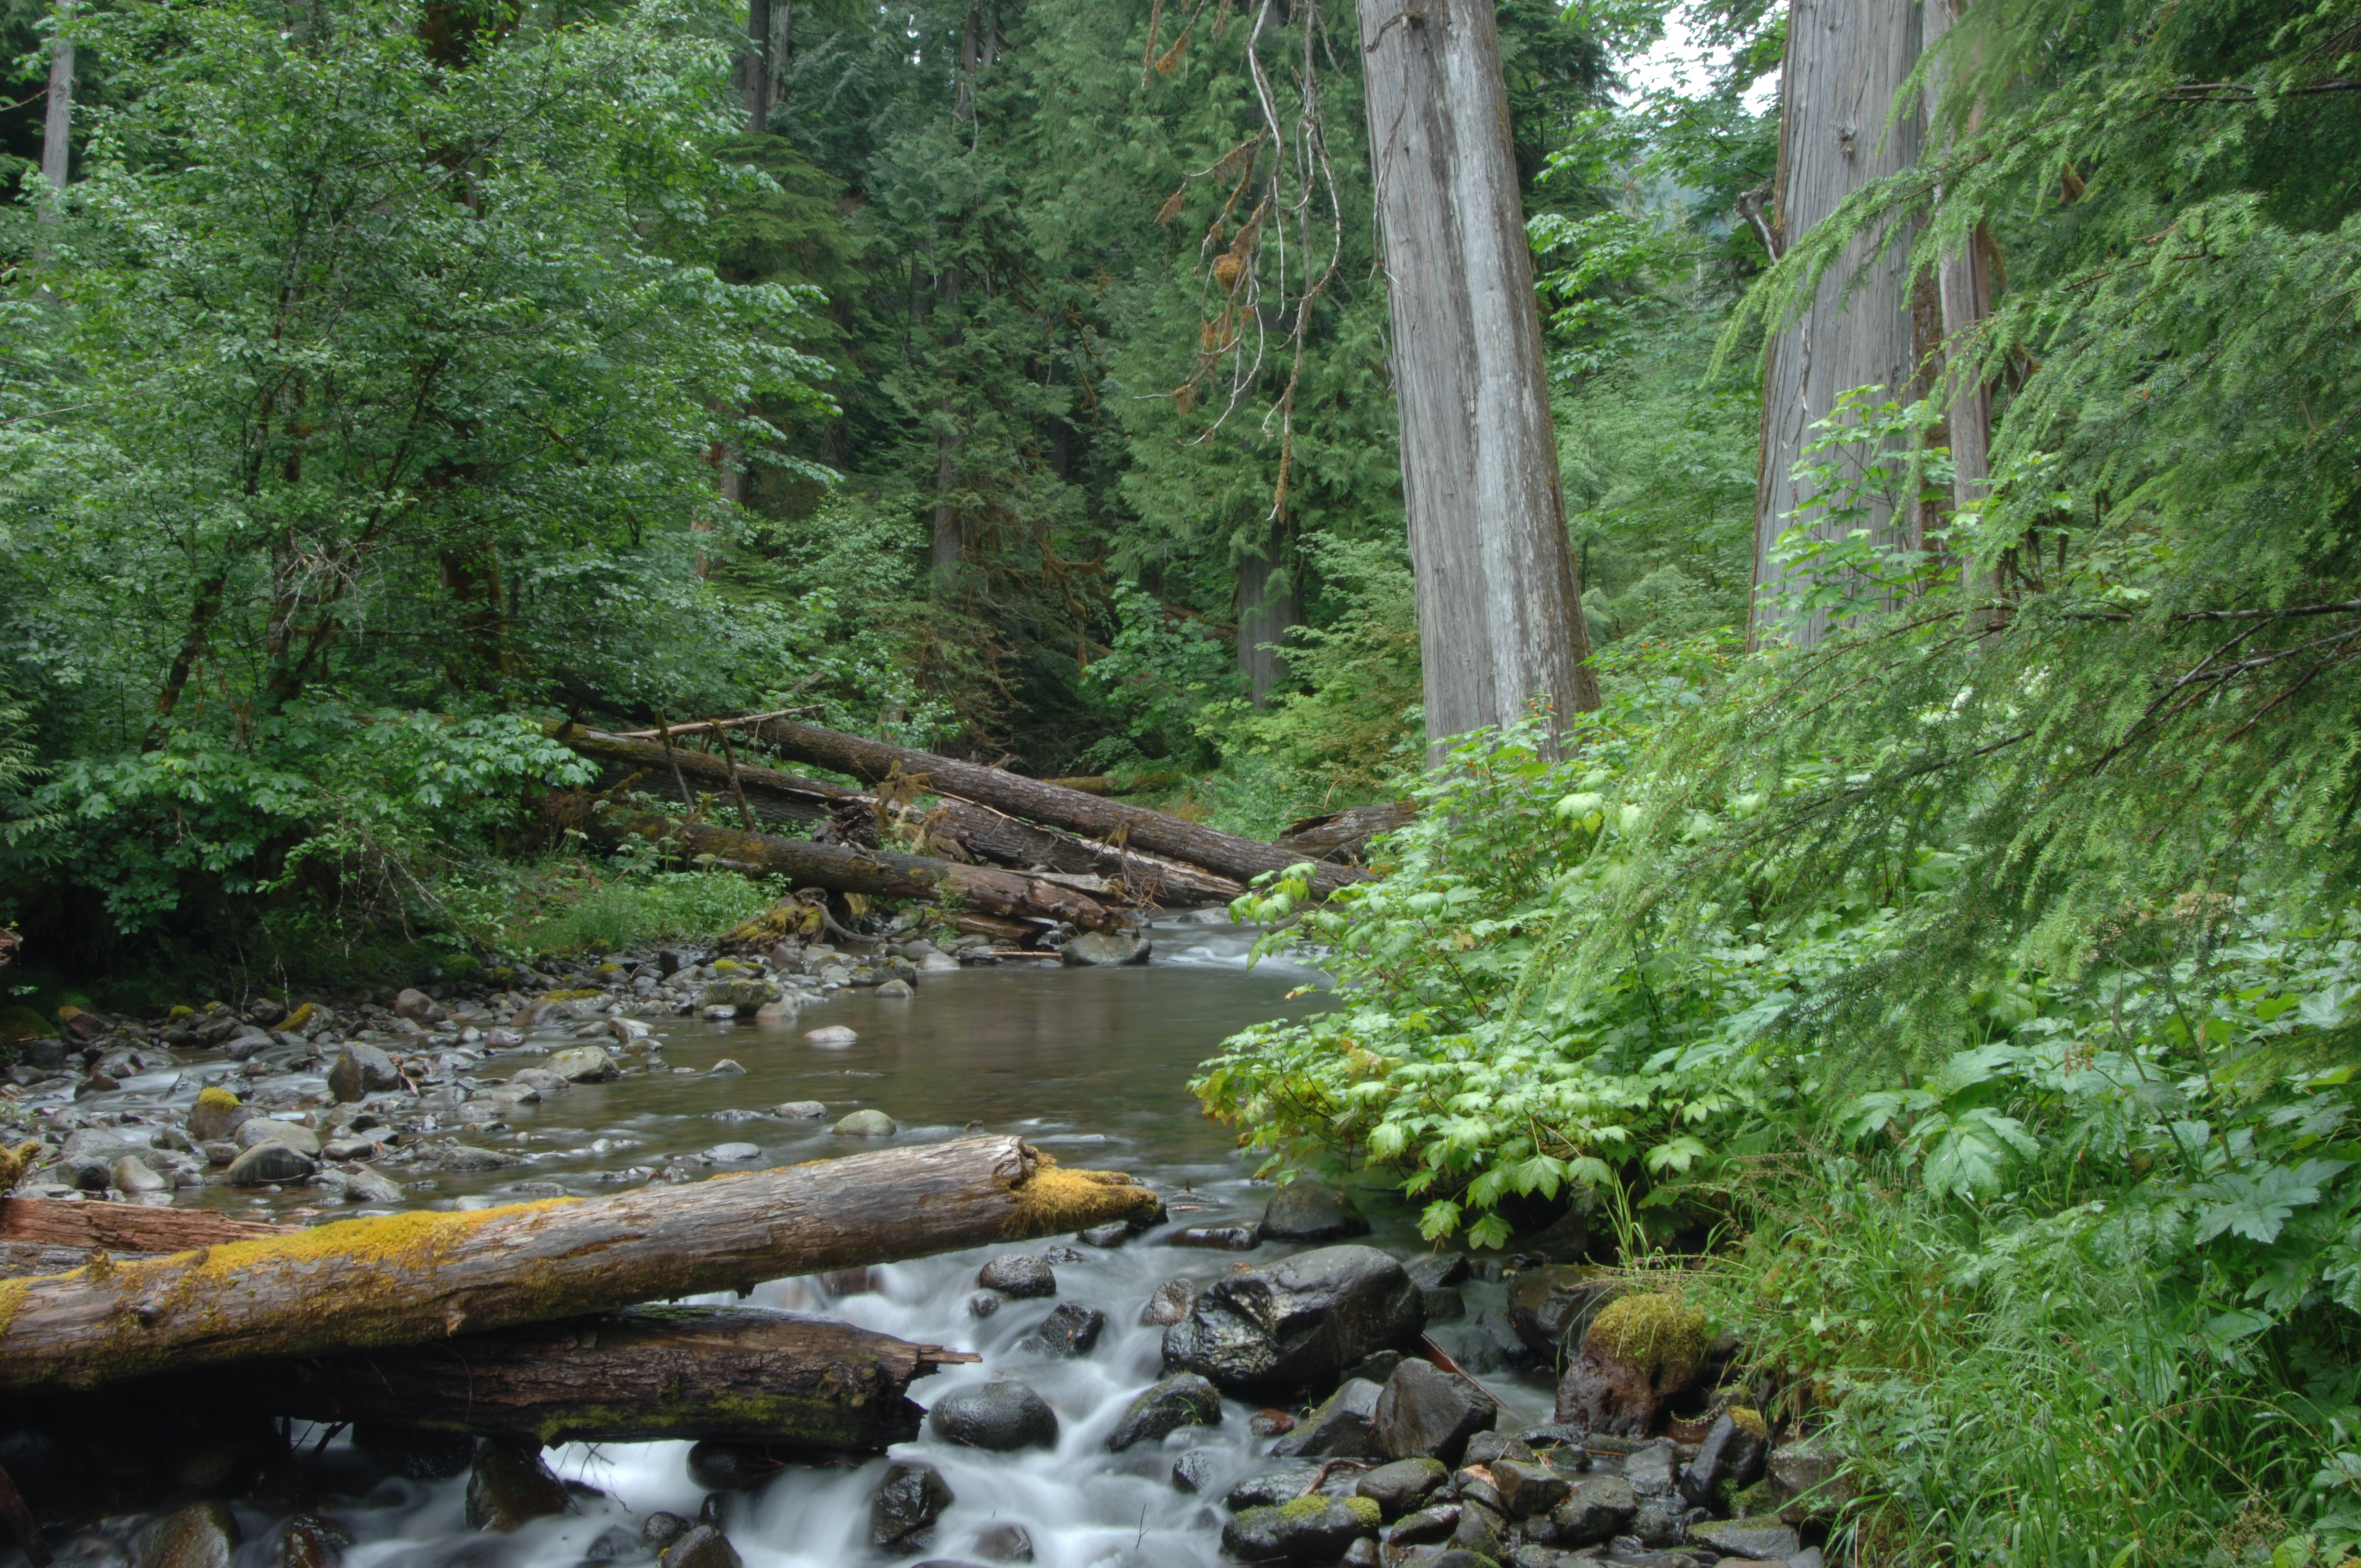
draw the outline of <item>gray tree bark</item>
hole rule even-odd
[[[1775,637],[1806,646],[1827,635],[1827,614],[1802,615],[1795,601],[1812,586],[1799,569],[1774,561],[1772,549],[1810,496],[1793,477],[1811,425],[1830,414],[1844,390],[1872,384],[1905,397],[1916,371],[1908,254],[1911,233],[1858,237],[1826,277],[1809,307],[1769,345],[1765,372],[1750,644]],[[1921,0],[1793,0],[1782,82],[1783,115],[1774,225],[1787,248],[1860,187],[1910,167],[1919,157],[1924,127],[1915,110],[1888,125],[1895,95],[1918,60],[1922,39]],[[1899,542],[1909,522],[1880,508],[1871,520],[1880,535]]]
[[[1952,499],[1955,511],[1980,508],[1988,484],[1991,439],[1991,403],[1988,385],[1981,378],[1956,381],[1947,417],[1949,442],[1955,470]],[[1938,273],[1946,358],[1971,350],[1971,337],[1991,311],[1991,280],[1986,258],[1974,236],[1968,242],[1942,258]],[[1948,34],[1955,15],[1955,0],[1925,0],[1924,47],[1932,52]],[[1929,79],[1927,111],[1930,121],[1940,112],[1948,71],[1938,69]]]
[[[744,93],[750,136],[765,135],[775,81],[773,61],[774,28],[772,0],[748,0],[747,54],[744,70]]]
[[[1280,548],[1275,543],[1269,554],[1258,551],[1242,557],[1238,565],[1236,664],[1246,684],[1255,707],[1267,707],[1271,693],[1289,676],[1285,655],[1278,650],[1289,630],[1301,622],[1301,605],[1290,570],[1269,557]]]
[[[41,208],[38,220],[44,224],[53,223],[71,172],[70,150],[76,58],[76,47],[61,38],[52,44],[40,170],[49,189],[49,198]],[[61,5],[59,11],[60,20],[70,14],[70,8]]]
[[[1373,161],[1389,285],[1392,365],[1400,412],[1404,489],[1420,625],[1430,758],[1439,759],[1446,738],[1520,719],[1530,703],[1545,704],[1559,718],[1598,707],[1576,564],[1568,543],[1530,249],[1524,233],[1492,0],[1357,0]]]

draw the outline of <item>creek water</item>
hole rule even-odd
[[[440,1177],[415,1202],[471,1207],[552,1192],[609,1193],[669,1168],[751,1168],[962,1135],[972,1124],[1024,1136],[1068,1164],[1128,1170],[1165,1193],[1172,1223],[1113,1250],[1076,1247],[1058,1255],[1056,1299],[1008,1301],[983,1319],[970,1314],[978,1267],[998,1251],[1044,1251],[1066,1237],[874,1267],[864,1281],[786,1278],[756,1288],[751,1304],[826,1316],[983,1357],[917,1381],[910,1396],[924,1406],[972,1383],[1014,1377],[1043,1396],[1060,1421],[1055,1449],[997,1454],[950,1445],[928,1432],[870,1462],[789,1468],[719,1503],[729,1538],[750,1568],[811,1568],[981,1559],[976,1537],[992,1525],[1022,1525],[1043,1568],[1169,1567],[1220,1563],[1221,1493],[1263,1463],[1271,1442],[1249,1435],[1253,1407],[1228,1401],[1221,1423],[1113,1454],[1105,1438],[1126,1403],[1160,1375],[1160,1330],[1140,1323],[1141,1309],[1158,1284],[1179,1276],[1206,1282],[1242,1262],[1266,1266],[1299,1247],[1267,1242],[1244,1254],[1165,1245],[1179,1226],[1257,1220],[1269,1195],[1228,1129],[1205,1119],[1185,1084],[1225,1036],[1250,1024],[1324,1005],[1315,971],[1283,964],[1246,965],[1251,934],[1205,916],[1176,916],[1157,926],[1155,960],[1143,967],[1080,970],[1027,963],[927,975],[911,1001],[849,990],[785,1025],[656,1022],[668,1070],[580,1087],[518,1114],[507,1147],[528,1157],[522,1167]],[[297,1429],[298,1442],[326,1441],[321,1474],[352,1480],[321,1508],[354,1536],[344,1568],[577,1568],[589,1558],[631,1562],[653,1554],[620,1542],[656,1509],[696,1518],[708,1492],[690,1474],[687,1442],[559,1447],[546,1456],[560,1477],[598,1489],[573,1514],[534,1521],[507,1538],[470,1533],[464,1521],[464,1480],[421,1482],[373,1475],[342,1438]],[[1499,1364],[1500,1287],[1467,1286],[1468,1318],[1431,1330],[1509,1405],[1504,1429],[1548,1420],[1549,1384]],[[927,1552],[889,1558],[869,1545],[870,1500],[891,1462],[931,1464],[955,1495]],[[1054,1361],[1017,1349],[1017,1341],[1063,1301],[1104,1310],[1106,1332],[1089,1356]],[[1421,1250],[1411,1209],[1366,1190],[1356,1197],[1377,1228],[1371,1241],[1405,1255]],[[862,1106],[885,1111],[901,1128],[891,1141],[836,1136],[833,1120]],[[269,1568],[278,1520],[253,1514],[236,1568]],[[1190,1449],[1210,1450],[1211,1483],[1193,1495],[1174,1486],[1173,1462]],[[129,1524],[86,1537],[71,1556],[120,1559]],[[807,1099],[826,1104],[826,1119],[785,1122],[768,1108]],[[802,1036],[829,1024],[855,1031],[850,1046],[822,1049]],[[706,1158],[724,1144],[754,1145],[759,1157]],[[745,1071],[712,1072],[727,1058]]]

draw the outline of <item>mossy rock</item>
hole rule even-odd
[[[1609,1304],[1595,1317],[1583,1343],[1585,1351],[1638,1372],[1660,1389],[1678,1387],[1692,1380],[1702,1362],[1709,1342],[1706,1316],[1670,1293],[1648,1292],[1624,1296]]]
[[[306,1001],[293,1009],[277,1026],[280,1031],[289,1033],[299,1033],[307,1027],[316,1014],[317,1008],[313,1003]]]
[[[184,1022],[198,1015],[196,1010],[184,1004],[177,1004],[169,1009],[168,1021],[176,1024]]]
[[[541,999],[547,1003],[557,1003],[601,997],[606,993],[596,988],[575,988],[549,992]]]
[[[611,960],[601,962],[598,971],[603,975],[620,975],[623,971],[623,966]]]
[[[40,1014],[30,1007],[19,1004],[0,1009],[0,1042],[18,1044],[54,1034],[56,1029]]]
[[[469,954],[458,953],[442,959],[442,966],[448,977],[455,979],[463,978],[481,968],[480,961]]]
[[[207,1086],[200,1091],[195,1103],[209,1109],[224,1111],[236,1108],[241,1102],[234,1093],[218,1086]]]
[[[718,974],[729,974],[741,972],[747,967],[735,960],[726,958],[716,960],[711,966]]]

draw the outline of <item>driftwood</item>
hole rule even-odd
[[[211,1212],[100,1201],[0,1198],[0,1242],[143,1253],[164,1253],[274,1234],[292,1234],[293,1228],[242,1221]]]
[[[366,1423],[533,1438],[541,1442],[724,1439],[779,1444],[813,1453],[876,1452],[916,1436],[921,1410],[905,1397],[913,1379],[974,1356],[906,1342],[840,1322],[746,1309],[656,1307],[465,1335],[427,1344],[319,1358],[255,1361],[148,1379],[115,1391],[120,1398],[239,1415]]]
[[[957,797],[1019,817],[1197,866],[1240,882],[1298,863],[1303,857],[1282,846],[1236,837],[1162,813],[974,763],[961,762],[782,718],[750,727],[761,742],[788,757],[876,783],[894,777],[939,795]],[[1345,868],[1322,866],[1315,876],[1314,890],[1323,894],[1359,878],[1359,872]]]
[[[1103,930],[1115,924],[1107,893],[1088,891],[1063,875],[1038,874],[738,830],[707,823],[676,824],[657,817],[633,817],[607,813],[598,819],[593,835],[636,833],[652,841],[663,839],[677,843],[687,856],[750,874],[781,874],[793,885],[873,896],[928,900],[949,899],[992,915],[1068,922],[1082,929]]]
[[[758,1283],[1160,1214],[1160,1199],[1122,1174],[1064,1170],[1013,1137],[972,1137],[583,1201],[557,1200],[476,1212],[408,1212],[129,1262],[100,1261],[65,1274],[0,1282],[0,1387],[93,1387],[159,1372],[259,1357],[304,1356],[421,1343]]]
[[[945,850],[944,859],[981,861],[1020,870],[1100,876],[1117,880],[1140,901],[1225,902],[1245,891],[1240,883],[1189,864],[1116,848],[1021,820],[998,809],[950,798],[935,810],[911,814],[925,821],[927,836]],[[730,759],[675,746],[668,759],[659,742],[575,728],[553,729],[563,744],[608,769],[600,787],[612,789],[632,776],[669,778],[675,769],[691,784],[719,795],[732,794]],[[735,767],[735,784],[755,817],[768,821],[802,823],[831,820],[849,806],[875,814],[889,809],[879,796],[769,768],[741,762]]]

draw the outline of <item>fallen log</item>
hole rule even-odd
[[[953,797],[931,812],[901,807],[924,824],[927,836],[968,859],[1023,870],[1116,878],[1141,901],[1227,902],[1244,891],[1243,883],[1191,865],[1099,843],[1018,819],[1000,810]],[[730,794],[730,766],[727,758],[675,747],[668,759],[655,741],[557,725],[551,733],[577,753],[608,768],[600,787],[613,789],[633,774],[666,778],[675,768],[693,784],[718,795]],[[775,822],[827,821],[848,805],[876,812],[888,809],[878,796],[773,769],[740,762],[735,778],[755,817]]]
[[[242,1221],[209,1211],[155,1207],[126,1203],[10,1197],[0,1200],[0,1243],[139,1253],[165,1253],[267,1235],[293,1234],[294,1228]]]
[[[69,1273],[0,1282],[0,1387],[93,1387],[162,1371],[259,1357],[301,1356],[436,1341],[459,1333],[616,1310],[629,1305],[1123,1221],[1146,1223],[1162,1212],[1158,1195],[1118,1173],[1063,1170],[1014,1137],[973,1137],[649,1189],[596,1201],[555,1200],[477,1212],[406,1212],[124,1263],[103,1257]]]
[[[1241,838],[1162,813],[991,768],[781,718],[750,727],[757,740],[785,755],[874,783],[895,777],[942,795],[954,796],[1015,815],[1200,867],[1241,882],[1299,863],[1303,857],[1282,846]],[[1316,869],[1313,891],[1323,894],[1360,878],[1361,872],[1325,864]]]
[[[534,1324],[360,1354],[254,1361],[148,1378],[112,1391],[120,1401],[247,1416],[363,1423],[533,1438],[543,1443],[717,1439],[767,1442],[810,1453],[873,1452],[916,1437],[922,1410],[905,1396],[913,1379],[974,1357],[826,1320],[740,1308],[643,1307],[629,1311]]]
[[[1303,859],[1317,861],[1358,858],[1371,838],[1406,825],[1418,815],[1419,807],[1414,800],[1401,799],[1372,806],[1359,806],[1302,819],[1288,826],[1276,842]]]
[[[619,839],[629,834],[677,846],[686,856],[745,874],[780,874],[795,887],[814,887],[875,897],[955,901],[990,914],[1068,922],[1082,929],[1104,930],[1115,924],[1113,913],[1097,896],[1049,877],[989,867],[742,831],[708,823],[675,823],[664,817],[597,810],[589,797],[555,795],[544,797],[544,811],[568,827],[578,827],[595,839]]]

